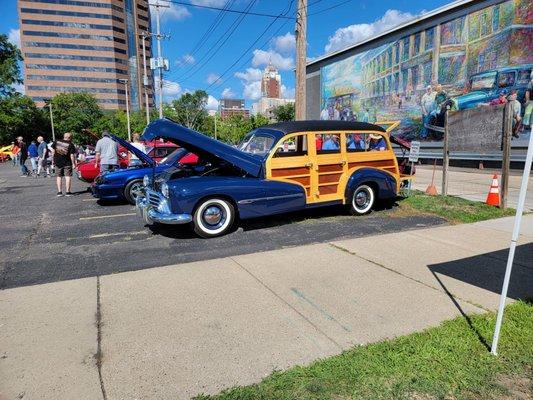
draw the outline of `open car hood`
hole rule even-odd
[[[145,129],[143,136],[144,140],[151,140],[157,138],[162,138],[170,141],[182,147],[204,159],[209,160],[219,159],[225,161],[255,177],[259,176],[262,168],[262,160],[250,154],[241,151],[233,147],[178,124],[167,118],[163,118],[150,123]]]
[[[130,143],[114,135],[110,135],[110,137],[122,146],[126,148],[126,149],[134,154],[142,161],[146,163],[151,166],[155,165],[156,163],[155,161],[146,154],[134,146]]]
[[[390,135],[390,137],[389,137],[391,142],[405,149],[410,150],[411,146],[411,144],[409,141],[394,135]]]

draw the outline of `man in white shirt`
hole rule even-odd
[[[423,124],[420,136],[423,139],[427,138],[429,131],[426,126],[429,122],[429,118],[431,113],[435,107],[435,102],[436,92],[432,90],[432,86],[428,85],[424,94],[421,99],[422,122]]]
[[[133,136],[132,146],[133,146],[142,152],[146,154],[146,147],[140,140],[140,136],[138,133],[134,133]],[[142,163],[141,162],[137,156],[133,153],[131,153],[129,164],[129,166],[134,166],[139,165]]]

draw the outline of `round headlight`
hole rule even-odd
[[[147,187],[150,186],[150,177],[147,175],[146,174],[143,178],[143,185]]]
[[[169,187],[167,183],[163,183],[161,186],[161,193],[167,198],[169,198]]]

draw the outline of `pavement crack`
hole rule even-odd
[[[103,400],[107,400],[107,396],[104,384],[102,372],[102,357],[103,359],[101,343],[102,345],[102,329],[101,306],[101,291],[100,278],[99,274],[96,278],[97,287],[96,294],[97,305],[96,310],[96,314],[97,342],[97,350],[94,356],[98,372],[100,387],[102,394]]]
[[[327,243],[332,247],[336,249],[357,257],[374,265],[387,270],[403,277],[417,283],[439,292],[441,293],[443,292],[453,299],[451,300],[457,299],[463,302],[465,302],[473,306],[481,309],[488,312],[492,311],[478,304],[473,303],[466,299],[460,297],[450,292],[446,289],[442,287],[442,283],[438,279],[441,288],[436,287],[414,278],[404,274],[392,268],[386,266],[375,261],[371,259],[366,258],[358,254],[347,249],[330,242],[331,243]]]
[[[334,339],[322,330],[301,312],[294,307],[273,290],[265,283],[258,277],[232,257],[229,257],[234,263],[247,273],[262,286],[266,289],[279,300],[302,318],[316,330],[330,341],[341,350],[345,349]]]

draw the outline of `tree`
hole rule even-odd
[[[46,138],[51,139],[48,135],[50,131],[50,127],[49,122],[46,116],[46,112],[36,106],[32,99],[19,93],[14,93],[11,95],[0,99],[0,144],[5,144],[13,141],[16,136],[23,136],[27,141],[34,140],[39,134]]]
[[[13,87],[14,84],[21,84],[22,82],[20,67],[18,63],[23,60],[21,53],[17,46],[9,42],[8,37],[4,34],[0,34],[0,97],[5,97],[13,94],[15,91]]]
[[[208,99],[208,93],[202,90],[197,90],[193,93],[186,93],[176,100],[173,100],[172,103],[164,105],[164,115],[172,119],[178,123],[194,130],[198,130],[203,124],[208,115],[206,108]]]
[[[258,113],[259,114],[253,115],[250,118],[254,129],[265,125],[268,125],[270,122],[268,118],[262,114]]]
[[[124,139],[128,139],[127,130],[127,116],[125,110],[106,111],[103,111],[102,115],[95,123],[92,127],[92,132],[100,133],[106,130],[115,135]],[[145,111],[134,111],[130,113],[130,124],[132,133],[142,133],[146,126]]]
[[[57,137],[61,137],[65,132],[71,132],[73,135],[73,139],[76,143],[85,144],[94,140],[84,132],[87,129],[92,129],[101,117],[102,113],[94,96],[87,93],[59,93],[53,97],[52,102],[54,124]]]
[[[278,122],[293,121],[295,117],[295,107],[294,103],[288,103],[284,105],[280,105],[272,109],[272,113]]]

